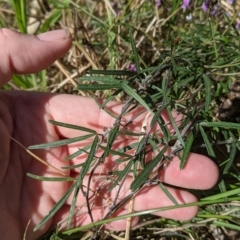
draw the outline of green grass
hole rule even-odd
[[[192,221],[182,222],[149,216],[150,211],[131,214],[140,215],[142,220],[132,232],[131,239],[149,236],[156,240],[163,236],[169,239],[207,239],[208,230],[217,228],[221,231],[240,231],[239,202],[240,204],[239,151],[240,147],[239,140],[240,129],[238,104],[240,100],[234,89],[237,87],[240,64],[240,39],[237,27],[239,6],[229,7],[224,0],[214,16],[201,10],[202,1],[197,1],[185,12],[181,7],[183,1],[165,1],[160,8],[156,7],[155,1],[143,1],[131,0],[124,4],[116,0],[113,8],[110,1],[60,1],[48,0],[35,4],[24,1],[0,2],[1,10],[0,27],[14,28],[24,33],[38,33],[63,27],[68,28],[74,36],[73,46],[69,54],[63,57],[59,63],[40,73],[23,76],[14,76],[4,89],[21,89],[76,94],[74,83],[80,83],[77,88],[80,95],[102,97],[109,100],[127,101],[125,111],[131,111],[129,102],[144,106],[148,110],[153,112],[154,116],[151,124],[158,122],[165,137],[161,139],[157,136],[145,136],[132,148],[136,150],[137,156],[127,156],[124,149],[118,149],[114,152],[111,148],[119,131],[119,124],[108,132],[109,137],[101,161],[104,161],[108,154],[125,155],[128,164],[124,171],[115,173],[115,183],[123,181],[126,174],[133,170],[135,178],[131,186],[133,192],[137,191],[149,178],[149,174],[159,162],[163,161],[164,147],[150,164],[144,165],[144,153],[146,145],[155,149],[163,143],[174,141],[177,151],[173,154],[179,154],[182,168],[186,163],[189,151],[198,152],[211,157],[219,165],[222,178],[218,185],[207,191],[193,191],[201,201],[193,204],[201,207],[199,213]],[[170,111],[175,110],[181,112],[185,117],[181,126],[177,126],[171,117],[170,120],[176,133],[171,137],[168,128],[161,122],[160,113],[164,110]],[[93,229],[93,224],[66,231],[62,233],[52,232],[41,239],[78,239],[85,234],[84,230]],[[85,149],[90,152],[77,181],[69,191],[78,186],[89,169],[98,145],[96,138],[92,146]],[[221,106],[230,98],[233,104],[227,111]],[[173,202],[172,195],[161,185],[162,189]],[[72,82],[66,81],[66,73],[72,76]],[[131,66],[136,67],[136,72],[128,72]],[[136,170],[139,165],[143,171],[139,175]],[[104,219],[97,224],[101,225],[109,221]],[[151,228],[158,229],[158,234],[154,234]],[[101,231],[99,239],[104,239],[104,235]],[[124,237],[123,233],[114,233],[120,237]],[[61,205],[52,210],[53,215]],[[191,13],[192,21],[187,19]],[[177,205],[171,208],[182,207]],[[71,193],[67,192],[65,198]]]

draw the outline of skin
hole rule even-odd
[[[38,181],[26,176],[26,172],[43,176],[62,176],[57,171],[44,165],[37,161],[15,142],[10,139],[8,135],[19,141],[26,147],[31,145],[75,137],[83,134],[83,132],[55,126],[47,121],[51,119],[62,122],[70,123],[95,129],[98,133],[102,133],[104,127],[108,128],[115,120],[99,109],[97,105],[93,99],[70,95],[44,93],[20,91],[0,91],[0,131],[1,135],[0,142],[1,149],[0,156],[0,239],[22,239],[27,223],[31,220],[27,233],[27,239],[36,239],[57,223],[67,217],[72,198],[70,197],[56,215],[40,229],[35,232],[31,231],[51,209],[72,184],[68,182],[52,182]],[[72,41],[71,35],[61,31],[56,31],[39,36],[25,35],[6,29],[0,29],[0,85],[2,86],[11,79],[12,74],[23,74],[36,72],[48,67],[57,59],[63,55],[70,49]],[[204,156],[192,153],[189,157],[187,164],[183,170],[179,170],[179,161],[176,157],[169,166],[158,174],[160,180],[174,186],[196,189],[207,189],[213,187],[218,179],[218,168],[210,159]],[[34,153],[59,169],[64,166],[81,163],[86,159],[84,155],[70,161],[64,160],[66,156],[76,151],[78,147],[86,145],[87,141],[82,143],[44,150],[35,150]],[[165,195],[157,185],[144,188],[134,199],[134,210],[138,211],[165,206],[174,205]],[[124,169],[124,164],[116,164],[113,158],[109,157],[103,165],[97,169],[90,188],[95,191],[100,183],[106,182],[104,176],[111,170]],[[115,191],[109,195],[106,191],[108,184],[95,199],[92,211],[94,219],[98,220],[107,212],[109,201],[113,200]],[[179,220],[189,220],[197,214],[198,207],[191,207],[157,213],[157,215]],[[91,222],[86,213],[85,199],[80,192],[77,201],[77,206],[82,206],[81,213],[75,217],[72,226],[78,226]],[[168,189],[179,203],[187,203],[197,201],[196,197],[186,191],[168,187]],[[139,132],[147,113],[140,115],[127,129]],[[124,229],[126,223],[124,219],[107,225],[106,228],[116,230]],[[120,194],[120,199],[130,193],[129,187],[132,176],[128,176]],[[138,139],[123,137],[113,146],[116,147],[127,145]],[[117,114],[121,109],[122,103],[113,102],[108,105],[109,109]],[[115,215],[127,213],[129,204],[125,204]],[[78,171],[62,170],[68,176],[76,177]],[[136,109],[132,115],[128,115],[125,120],[129,119],[141,109]],[[132,218],[132,225],[137,224],[138,218]],[[167,123],[168,117],[166,113],[162,115]],[[177,118],[182,118],[178,113],[172,113]],[[154,153],[148,156],[149,161]]]

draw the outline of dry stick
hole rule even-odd
[[[20,146],[29,154],[35,158],[37,160],[43,164],[55,170],[59,173],[64,176],[68,176],[67,175],[57,168],[52,165],[48,163],[44,160],[39,157],[25,147],[18,141],[8,134],[4,132],[1,131],[2,133],[6,135],[12,140],[18,144]]]

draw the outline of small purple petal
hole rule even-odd
[[[161,5],[161,0],[156,0],[156,3],[155,5],[158,9]]]
[[[203,2],[202,7],[203,11],[206,12],[208,11],[208,7],[207,7],[205,2]]]
[[[234,0],[228,0],[228,2],[231,6],[234,2]]]
[[[190,2],[190,0],[183,0],[182,8],[185,10],[188,8],[189,8]]]
[[[129,70],[135,72],[137,71],[135,64],[130,64],[129,66]]]

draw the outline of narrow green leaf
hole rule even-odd
[[[217,127],[231,129],[240,129],[240,125],[239,123],[223,122],[209,122],[203,121],[205,122],[200,122],[199,125],[205,127]]]
[[[207,149],[208,154],[213,157],[216,157],[215,153],[209,140],[202,126],[200,126],[200,131],[202,136]]]
[[[192,131],[188,134],[190,135],[188,136],[186,141],[185,144],[183,151],[182,157],[181,158],[180,169],[183,169],[184,168],[186,163],[188,159],[189,154],[194,140],[194,135]]]
[[[91,148],[91,145],[88,145],[83,148],[79,148],[77,151],[70,155],[65,158],[65,160],[70,160],[77,157],[83,153],[84,153],[88,154],[87,150]]]
[[[113,84],[88,84],[90,85],[86,84],[79,84],[73,89],[78,90],[92,90],[90,91],[99,90],[106,90],[115,88],[119,88],[121,87],[120,82],[119,83]]]
[[[169,74],[167,69],[167,72],[164,76],[162,82],[162,89],[163,101],[163,105],[164,107],[167,102],[168,91],[167,86],[168,82],[168,78]]]
[[[140,71],[139,57],[138,54],[136,46],[134,39],[133,33],[133,29],[131,27],[129,35],[132,51],[133,51],[134,61],[136,68],[138,74]]]
[[[60,122],[53,120],[49,120],[50,123],[55,125],[58,126],[59,126],[72,129],[83,131],[95,134],[96,134],[98,133],[94,130],[84,127],[76,125],[65,123]]]
[[[180,132],[172,115],[171,111],[169,107],[165,108],[167,109],[168,115],[170,119],[170,121],[175,131],[177,136],[180,143],[184,148],[185,144],[182,137]]]
[[[173,204],[178,205],[179,205],[177,201],[176,200],[168,190],[165,185],[160,182],[158,185],[166,195],[173,203]]]
[[[50,143],[46,143],[34,145],[27,147],[30,149],[39,149],[52,148],[60,146],[66,145],[77,142],[82,141],[94,136],[96,134],[90,134],[82,136],[81,136],[69,139],[68,139],[57,141]]]
[[[142,137],[138,143],[138,145],[136,150],[135,155],[137,155],[141,153],[145,147],[146,143],[146,139],[144,136],[143,139]]]
[[[111,153],[109,154],[114,155],[125,157],[132,157],[132,155],[125,154],[125,153],[113,150],[107,147],[105,147],[101,145],[99,145],[99,148],[103,149],[103,150],[108,153],[107,154]]]
[[[149,138],[148,141],[149,143],[152,147],[154,151],[160,152],[160,148],[152,138]]]
[[[27,176],[32,178],[36,180],[43,181],[64,181],[62,182],[69,181],[75,181],[76,179],[69,177],[45,177],[37,175],[31,174],[32,173],[27,173]]]
[[[114,76],[135,76],[136,74],[135,72],[124,70],[89,70],[88,73],[93,74],[111,75]]]
[[[109,192],[116,187],[119,183],[126,175],[127,173],[128,175],[130,171],[133,164],[133,160],[131,159],[126,166],[121,173],[120,172],[118,177],[108,190],[108,192]]]
[[[236,188],[238,189],[235,189],[227,191],[217,194],[207,197],[201,199],[201,201],[205,201],[212,200],[217,201],[215,200],[221,199],[232,196],[240,194],[240,188]]]
[[[161,162],[163,159],[163,155],[166,151],[167,149],[167,145],[165,145],[165,146],[157,156],[148,163],[145,167],[136,177],[133,181],[130,187],[131,190],[134,191],[141,187],[146,181],[151,173],[152,173],[153,169],[159,164],[161,164]]]
[[[205,102],[205,111],[207,112],[211,103],[211,89],[212,83],[209,77],[205,74],[203,74],[203,76],[205,87],[205,93],[206,97]]]
[[[93,142],[88,156],[85,162],[84,163],[84,164],[79,175],[83,180],[84,177],[87,173],[93,160],[95,156],[97,146],[98,142],[98,136],[95,137]]]
[[[62,9],[54,9],[53,12],[52,10],[50,15],[44,22],[41,26],[40,30],[38,30],[42,33],[45,32],[59,20],[62,14]]]
[[[74,189],[76,185],[76,181],[68,190],[64,195],[55,205],[49,212],[41,221],[33,230],[33,231],[37,231],[39,229],[55,215],[58,211],[59,210],[60,210],[65,203],[66,201],[69,197]]]
[[[132,97],[143,106],[149,111],[152,112],[148,105],[145,102],[132,88],[128,85],[126,81],[121,81],[120,83],[121,87],[128,95]]]
[[[195,77],[193,76],[189,76],[191,77],[185,78],[186,79],[179,81],[181,82],[178,82],[175,84],[178,88],[181,87],[188,85],[191,81],[193,81]]]
[[[231,229],[236,230],[239,232],[240,232],[240,226],[236,224],[229,223],[221,221],[213,221],[213,223],[214,225],[219,227]]]
[[[74,193],[73,199],[71,203],[71,207],[69,213],[69,215],[67,223],[67,227],[69,230],[72,220],[75,210],[78,194],[80,189],[82,185],[83,180],[85,176],[89,170],[92,162],[95,156],[97,146],[98,142],[98,136],[96,136],[93,142],[88,156],[86,160],[82,166],[81,172],[79,174],[78,178],[76,182],[76,187]]]
[[[126,136],[137,136],[140,137],[145,135],[142,133],[138,133],[122,130],[121,132],[121,129],[118,133],[120,136],[120,134]]]
[[[119,84],[120,79],[115,79],[109,76],[85,76],[80,78],[77,80],[82,81],[91,81],[100,82],[106,84]]]
[[[225,174],[229,172],[229,170],[233,165],[233,163],[235,159],[237,152],[237,147],[235,142],[233,141],[231,145],[231,147],[229,159],[227,162],[226,166],[224,168],[223,173]]]

